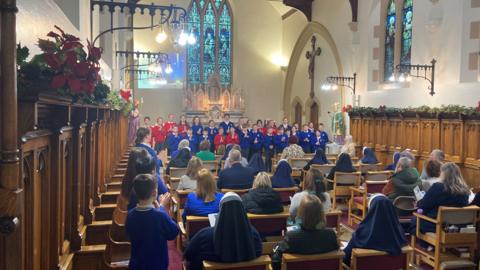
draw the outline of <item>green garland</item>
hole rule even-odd
[[[107,96],[107,101],[110,106],[111,109],[117,111],[121,111],[126,117],[133,109],[133,103],[131,102],[127,102],[121,97],[117,91],[110,91]]]
[[[480,101],[479,106],[475,107],[470,107],[459,105],[443,105],[439,107],[430,107],[425,105],[418,107],[410,107],[402,108],[381,106],[377,108],[371,107],[349,107],[347,111],[350,115],[354,115],[359,114],[363,115],[384,114],[391,114],[412,113],[429,114],[433,115],[444,114],[459,114],[467,116],[480,116]]]

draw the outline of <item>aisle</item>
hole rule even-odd
[[[182,254],[177,250],[175,240],[173,241],[168,241],[169,259],[169,270],[182,270]]]

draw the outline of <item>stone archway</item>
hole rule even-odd
[[[293,83],[297,66],[301,58],[304,57],[303,50],[310,40],[312,35],[316,35],[324,39],[327,43],[334,56],[339,76],[343,76],[343,67],[340,58],[339,52],[335,43],[332,37],[326,27],[321,24],[317,22],[310,22],[304,29],[298,39],[293,50],[292,54],[290,58],[289,64],[286,75],[284,91],[283,110],[284,108],[285,115],[293,115],[292,99]],[[344,95],[342,90],[341,96],[342,104],[344,103]],[[317,102],[318,106],[321,104]]]

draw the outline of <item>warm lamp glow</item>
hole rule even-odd
[[[279,54],[276,54],[272,56],[272,63],[280,67],[287,67],[288,65],[288,59],[285,57]]]
[[[161,44],[162,43],[166,40],[168,36],[167,35],[163,29],[161,29],[159,33],[157,35],[155,39],[157,43]]]

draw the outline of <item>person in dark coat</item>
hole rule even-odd
[[[309,194],[302,198],[298,212],[298,216],[302,221],[300,226],[294,230],[288,231],[285,237],[275,249],[272,258],[272,265],[274,270],[278,270],[281,269],[281,262],[283,253],[306,254],[320,254],[333,251],[339,249],[336,233],[331,229],[325,227],[326,220],[321,201],[317,196]]]
[[[248,167],[252,168],[255,172],[255,174],[258,174],[260,172],[264,172],[266,171],[265,162],[264,162],[262,157],[261,154],[257,153],[255,155],[254,153],[249,162]]]
[[[217,189],[250,189],[252,186],[255,174],[254,168],[247,167],[243,167],[241,164],[242,157],[240,151],[236,150],[231,150],[228,159],[231,164],[231,168],[220,171],[218,182],[217,180]]]
[[[280,160],[277,164],[277,166],[274,174],[271,179],[272,186],[275,188],[284,188],[293,187],[296,185],[295,182],[291,176],[292,173],[292,169],[287,160]]]
[[[170,172],[170,168],[187,168],[189,162],[191,158],[191,154],[189,149],[188,148],[184,148],[180,150],[176,157],[172,159],[169,163],[167,167],[166,172],[168,175]]]
[[[422,183],[419,177],[419,173],[412,165],[412,160],[406,157],[402,157],[399,161],[395,172],[392,177],[382,190],[382,193],[386,195],[393,201],[398,197],[403,196],[415,196],[414,191],[415,187],[422,188]]]
[[[264,172],[260,172],[256,177],[253,183],[253,187],[242,198],[243,204],[247,212],[255,214],[270,214],[279,213],[283,212],[283,207],[281,198],[278,192],[273,190],[269,175]]]
[[[187,270],[203,270],[202,263],[205,260],[228,263],[232,263],[252,260],[262,255],[262,241],[260,235],[250,223],[240,197],[236,193],[228,192],[222,199],[220,205],[220,212],[216,221],[215,226],[202,229],[192,238],[184,252],[184,257],[187,262]]]
[[[362,164],[375,164],[379,163],[374,152],[371,148],[365,147],[363,149],[363,156],[361,160],[360,160]]]
[[[327,158],[325,153],[322,148],[318,148],[315,153],[314,157],[310,160],[304,168],[305,171],[307,171],[310,169],[311,165],[317,164],[320,165],[329,164],[330,162]]]
[[[335,172],[343,172],[347,173],[356,172],[356,170],[354,166],[353,165],[350,155],[346,153],[341,153],[338,157],[335,165],[330,171],[327,177],[328,179],[333,180],[335,176]],[[329,182],[327,187],[328,191],[333,189],[333,184]]]
[[[441,206],[456,207],[463,207],[467,206],[470,193],[470,189],[463,179],[461,172],[458,166],[454,163],[449,162],[442,165],[440,177],[441,181],[436,183],[431,186],[422,199],[417,202],[417,207],[422,210],[422,214],[434,219],[436,219],[438,212],[438,208]],[[435,224],[425,221],[421,221],[420,226],[420,230],[422,233],[431,232],[435,232]],[[410,231],[414,233],[416,228],[416,217],[412,222]]]
[[[371,249],[386,252],[393,256],[399,256],[402,252],[402,247],[408,244],[404,235],[404,231],[400,224],[396,210],[391,201],[382,194],[372,196],[369,202],[368,212],[364,220],[359,225],[357,229],[353,234],[352,237],[344,251],[344,263],[350,265],[352,250],[355,248]]]

